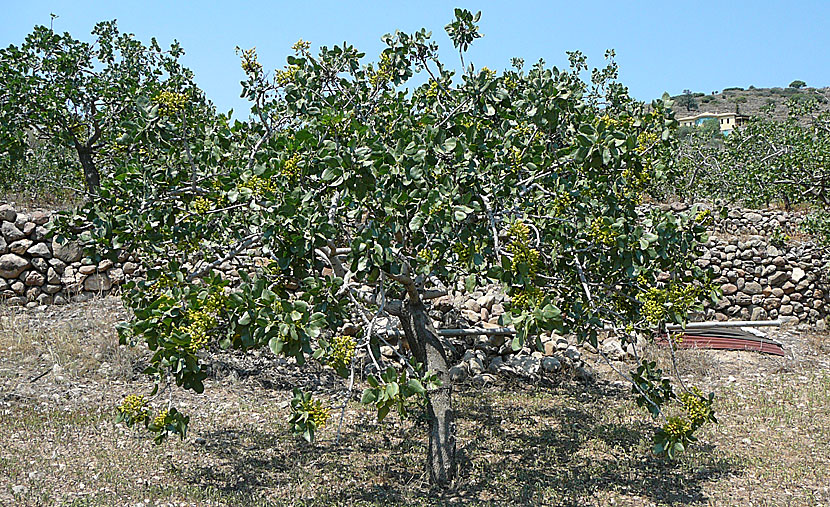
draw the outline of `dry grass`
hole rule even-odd
[[[311,446],[289,434],[284,419],[289,387],[258,368],[210,381],[205,394],[176,393],[174,402],[193,416],[189,438],[154,447],[143,434],[112,424],[112,408],[125,394],[147,389],[146,380],[133,374],[139,358],[119,348],[111,326],[116,319],[100,314],[111,307],[101,302],[83,306],[82,318],[67,323],[56,335],[32,325],[20,314],[8,314],[0,326],[0,352],[4,386],[0,400],[0,422],[6,434],[0,453],[0,505],[132,505],[146,500],[148,505],[503,505],[821,505],[830,502],[830,406],[830,372],[799,363],[781,373],[774,358],[751,353],[684,351],[681,360],[683,378],[716,390],[721,423],[704,431],[701,444],[671,463],[649,453],[653,423],[632,401],[628,390],[601,376],[598,382],[589,386],[557,378],[535,385],[504,381],[483,390],[461,385],[454,398],[458,412],[460,478],[450,491],[433,491],[422,473],[426,444],[422,421],[416,416],[402,421],[393,416],[381,426],[359,405],[349,405],[341,444],[334,444],[335,424],[323,430],[317,443]],[[63,374],[50,373],[32,383],[30,373],[53,364],[63,364]],[[118,374],[100,375],[100,363],[125,364]],[[235,358],[219,358],[227,365]]]

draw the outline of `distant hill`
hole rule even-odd
[[[738,87],[726,88],[720,92],[712,93],[693,92],[692,97],[697,106],[697,110],[688,110],[685,103],[687,96],[683,94],[671,97],[675,102],[674,109],[676,117],[683,117],[707,112],[712,113],[718,113],[735,112],[737,108],[741,114],[750,115],[761,115],[761,108],[771,103],[776,105],[772,116],[777,119],[785,119],[787,115],[786,103],[790,98],[800,101],[804,101],[814,97],[818,102],[820,110],[830,110],[830,87],[819,88],[805,87],[799,89],[787,87],[763,88],[750,87],[746,89]]]

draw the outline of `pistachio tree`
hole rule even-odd
[[[630,98],[612,60],[585,82],[586,57],[575,51],[564,70],[540,62],[526,69],[519,58],[503,73],[466,63],[458,74],[442,63],[429,31],[385,35],[385,48],[374,62],[348,43],[311,52],[309,42],[299,41],[284,67],[267,73],[253,49],[241,50],[243,95],[252,102],[251,120],[235,123],[222,116],[185,135],[183,124],[144,115],[128,134],[151,136],[156,150],[147,160],[121,165],[103,185],[99,197],[58,222],[101,255],[115,255],[113,249],[130,249],[145,266],[145,278],[127,284],[123,296],[134,317],[120,328],[123,343],[144,343],[153,353],[146,373],[156,378],[156,397],[178,386],[202,392],[210,347],[248,349],[266,347],[301,364],[315,359],[345,378],[344,393],[376,409],[380,420],[392,411],[406,413],[407,399],[424,399],[429,441],[427,468],[433,483],[446,485],[456,474],[456,440],[448,351],[427,312],[431,301],[452,286],[499,282],[510,298],[501,324],[515,328],[512,347],[539,346],[542,331],[570,333],[597,346],[597,335],[610,328],[626,338],[684,320],[710,293],[706,274],[692,263],[704,233],[705,214],[678,215],[639,207],[645,188],[667,172],[675,120],[659,100],[648,107]],[[655,452],[673,455],[694,439],[696,428],[712,420],[711,397],[682,386],[682,399],[652,362],[625,373],[640,403],[665,423],[655,438]],[[189,419],[169,403],[157,414],[154,400],[136,397],[125,401],[119,417],[131,424],[143,424],[160,438],[170,434],[184,435]],[[331,408],[298,388],[290,405],[290,427],[311,441],[328,419]],[[385,362],[379,353],[378,318],[395,316],[412,352],[398,367]],[[459,9],[448,31],[461,56],[478,36],[478,16]],[[346,320],[360,323],[356,336],[338,333]],[[668,401],[685,414],[666,418]],[[365,390],[356,393],[364,374]]]
[[[190,102],[189,114],[201,116],[211,113],[202,93],[194,83],[192,72],[180,65],[179,58],[184,54],[177,42],[164,51],[154,38],[147,46],[130,34],[119,32],[115,21],[97,23],[92,32],[93,42],[78,40],[68,33],[58,33],[50,27],[36,26],[21,45],[10,45],[0,51],[0,171],[18,173],[26,162],[27,145],[37,144],[51,147],[51,151],[62,154],[68,150],[75,155],[75,164],[81,167],[87,193],[97,193],[101,180],[101,168],[124,163],[124,155],[139,155],[147,149],[124,135],[124,125],[134,123],[141,101],[160,104],[159,114],[163,114],[171,102]]]

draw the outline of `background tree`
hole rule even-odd
[[[501,324],[517,329],[511,347],[540,346],[539,332],[556,329],[597,345],[597,333],[610,326],[626,338],[680,321],[710,293],[706,273],[692,263],[703,237],[705,214],[678,215],[653,209],[643,217],[636,212],[644,191],[666,173],[676,123],[659,100],[648,107],[631,99],[617,79],[616,63],[595,71],[590,85],[579,78],[587,66],[581,53],[570,53],[571,69],[546,68],[541,62],[526,71],[520,62],[502,74],[468,65],[459,77],[442,65],[429,32],[387,34],[378,62],[362,63],[363,54],[347,44],[310,53],[308,42],[298,41],[284,68],[268,74],[252,50],[242,50],[243,95],[252,101],[253,120],[231,124],[222,116],[182,139],[183,124],[142,115],[131,131],[154,136],[156,150],[145,162],[120,166],[104,184],[99,197],[59,223],[63,230],[84,230],[80,238],[106,256],[114,248],[131,248],[148,270],[146,279],[127,285],[123,297],[135,317],[120,328],[123,343],[144,343],[153,353],[147,373],[156,379],[155,397],[177,386],[202,392],[207,347],[248,349],[265,346],[302,364],[313,357],[345,378],[344,397],[352,400],[359,376],[368,375],[360,401],[377,409],[379,420],[394,411],[405,415],[411,399],[423,399],[428,423],[428,474],[434,483],[445,486],[456,474],[454,418],[448,369],[450,351],[428,317],[429,302],[453,283],[472,288],[486,280],[500,281],[511,299]],[[655,438],[655,452],[673,455],[694,439],[694,432],[712,417],[712,398],[694,390],[676,392],[652,362],[627,373],[639,402],[664,423]],[[154,417],[144,398],[132,397],[121,406],[120,417],[129,424],[143,424],[160,438],[185,432],[189,419],[168,403]],[[329,418],[329,408],[298,388],[291,403],[291,427],[310,441]],[[395,368],[378,353],[384,337],[376,331],[383,315],[398,321],[413,354]],[[448,30],[461,54],[476,36],[476,15],[460,10]],[[235,261],[241,282],[231,287],[215,268]],[[679,398],[686,415],[664,416],[663,404]],[[428,82],[409,91],[402,87],[417,72],[427,72]],[[362,324],[355,339],[339,333],[346,319]]]
[[[119,32],[115,21],[98,23],[91,33],[96,39],[91,43],[75,39],[68,33],[60,34],[44,26],[37,26],[20,47],[13,45],[0,50],[0,146],[5,172],[16,171],[26,160],[27,132],[33,133],[39,143],[62,153],[67,149],[73,151],[83,171],[83,179],[88,192],[96,193],[100,186],[102,162],[136,150],[123,135],[125,125],[134,121],[139,101],[187,101],[202,104],[202,112],[193,107],[191,114],[204,114],[208,107],[200,91],[193,82],[192,73],[177,62],[183,52],[176,42],[164,52],[154,39],[147,47],[129,34]]]
[[[801,80],[795,80],[789,84],[789,87],[792,88],[798,89],[802,88],[806,86],[805,82]]]
[[[698,103],[691,90],[687,89],[683,91],[683,94],[675,98],[675,102],[678,106],[686,108],[687,112],[698,111],[699,107]]]

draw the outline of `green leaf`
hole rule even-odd
[[[374,403],[377,401],[377,394],[375,389],[366,388],[363,392],[360,403],[366,405]]]
[[[420,394],[424,394],[426,391],[419,379],[410,379],[407,383],[407,387],[413,392]]]
[[[280,355],[282,351],[284,346],[284,342],[278,337],[274,337],[269,340],[269,347],[275,355]]]

